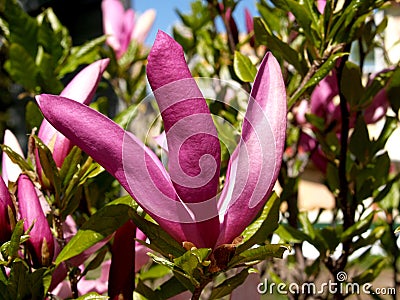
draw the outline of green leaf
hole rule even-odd
[[[235,51],[233,64],[235,73],[239,78],[241,80],[244,82],[253,82],[255,78],[257,71],[256,67],[253,64],[250,59],[246,56],[237,51]]]
[[[38,83],[36,79],[39,71],[36,65],[33,57],[19,44],[13,43],[9,49],[9,58],[4,66],[7,71],[15,82],[20,84],[26,89],[32,92],[34,92]]]
[[[396,68],[387,87],[387,95],[393,110],[396,114],[399,112],[400,106],[400,97],[397,96],[400,94],[400,68]]]
[[[53,56],[49,54],[42,51],[39,51],[38,55],[36,59],[36,63],[39,69],[39,72],[37,78],[38,84],[43,88],[43,92],[55,94],[59,94],[63,88],[63,84],[57,79],[55,71],[57,64]]]
[[[363,284],[373,282],[385,267],[387,266],[386,257],[377,257],[377,258],[373,260],[373,261],[367,268],[367,269],[360,274],[352,278],[353,282],[355,282],[359,284]]]
[[[312,17],[313,15],[308,12],[307,11],[304,5],[297,2],[293,0],[272,0],[272,3],[278,7],[288,12],[290,12],[295,16],[296,20],[300,26],[303,30],[301,31],[314,46],[318,49],[320,44],[320,39],[319,32],[314,30],[317,28],[317,24],[314,23]]]
[[[357,250],[363,247],[372,245],[382,237],[386,230],[387,229],[383,226],[377,226],[379,227],[375,227],[369,235],[365,238],[364,239],[361,235],[358,240],[353,243],[352,246],[353,250]]]
[[[182,255],[183,256],[178,257],[173,260],[175,265],[180,268],[187,274],[192,277],[195,270],[202,267],[202,264],[209,255],[211,253],[212,249],[204,248],[200,248],[202,249],[193,249],[189,250]]]
[[[71,53],[67,58],[65,63],[59,71],[59,78],[63,77],[67,74],[73,72],[81,65],[85,64],[89,64],[93,62],[99,58],[99,54],[100,48],[104,43],[106,39],[106,36],[102,36],[87,42],[82,45],[73,47],[71,50]]]
[[[36,148],[37,148],[41,166],[45,176],[49,181],[49,182],[54,189],[55,193],[56,203],[59,204],[61,192],[61,180],[58,168],[54,160],[53,155],[50,149],[42,142],[38,136],[32,135],[35,142]],[[42,178],[43,180],[43,175]]]
[[[137,207],[136,205],[130,196],[124,196],[109,203],[104,207],[98,211],[79,229],[77,233],[63,249],[56,259],[55,264],[58,265],[62,262],[80,254],[87,249],[106,238],[114,232],[126,222],[128,221],[133,210]]]
[[[18,251],[20,246],[21,240],[21,238],[24,232],[23,226],[24,222],[24,220],[19,220],[16,224],[11,237],[10,242],[8,249],[8,256],[14,258],[18,256]]]
[[[139,228],[147,237],[156,251],[167,257],[173,256],[174,257],[178,257],[182,255],[186,252],[185,249],[166,232],[158,225],[145,219],[137,214],[138,213],[134,212],[131,217],[135,223]]]
[[[138,293],[138,294],[143,296],[145,300],[146,299],[150,299],[159,300],[165,299],[161,296],[157,295],[158,294],[145,284],[144,284],[142,280],[139,280],[135,289],[134,293]],[[132,299],[137,300],[135,297]]]
[[[242,235],[243,237],[243,242],[237,247],[236,252],[237,254],[240,253],[256,244],[260,244],[264,243],[268,236],[274,232],[278,228],[280,200],[276,193],[273,193],[270,197],[263,209],[260,216],[251,224],[246,228]]]
[[[155,291],[158,296],[163,299],[169,299],[187,290],[187,288],[174,276],[167,281],[165,282]]]
[[[31,17],[26,13],[18,2],[14,0],[6,0],[5,3],[5,8],[4,15],[8,23],[8,27],[10,31],[9,39],[12,44],[17,44],[25,50],[26,55],[32,59],[36,57],[37,52],[38,48],[37,38],[38,30],[38,26],[37,22],[35,18]],[[20,57],[22,65],[24,62],[24,58]],[[10,56],[13,51],[9,50]]]
[[[27,123],[28,127],[28,131],[30,131],[35,127],[39,128],[43,120],[43,116],[37,105],[33,101],[29,101],[26,106],[25,109],[25,119]]]
[[[165,276],[170,273],[170,269],[167,268],[161,265],[156,265],[152,264],[148,270],[144,270],[142,269],[139,274],[139,278],[144,281],[144,280],[161,278]]]
[[[233,276],[227,279],[217,286],[213,288],[210,297],[209,295],[209,299],[220,299],[223,297],[232,293],[232,291],[244,283],[247,277],[251,272],[251,270],[247,268]]]
[[[337,60],[338,59],[344,56],[348,55],[348,53],[337,53],[330,56],[318,69],[313,75],[310,79],[300,90],[290,97],[288,105],[288,107],[292,107],[295,103],[298,98],[309,88],[313,87],[319,83],[322,79],[328,75],[330,71],[334,68]]]
[[[23,171],[33,172],[33,169],[31,165],[25,161],[25,159],[21,157],[18,153],[14,152],[9,146],[4,145],[0,145],[1,148],[4,153],[6,153],[13,163],[17,164],[21,169]]]
[[[400,232],[400,226],[396,228],[394,232],[396,234]]]
[[[270,29],[268,29],[266,24],[260,17],[254,17],[254,28],[256,40],[259,44],[267,45],[271,51],[278,59],[286,61],[294,67],[297,71],[303,75],[306,73],[306,68],[303,64],[298,52],[292,48],[286,43],[274,35]]]
[[[375,154],[382,149],[383,149],[387,141],[392,134],[397,128],[397,120],[395,117],[387,116],[385,118],[385,123],[377,140],[373,142],[372,149],[372,151],[371,149],[373,155]]]
[[[375,212],[371,212],[369,215],[364,218],[363,218],[350,227],[348,228],[342,233],[341,238],[342,242],[345,242],[352,239],[354,237],[363,233],[369,229],[373,220],[373,218],[375,214]]]
[[[95,292],[91,292],[89,293],[74,299],[79,300],[106,300],[110,298],[108,296],[104,296],[100,295]]]
[[[312,239],[307,235],[297,229],[294,228],[288,225],[282,224],[280,224],[278,228],[275,232],[281,239],[287,242],[294,243],[302,243],[303,241],[307,241],[311,243],[312,243]]]
[[[349,150],[355,155],[358,161],[365,163],[371,158],[372,148],[372,143],[371,143],[367,127],[365,123],[364,118],[360,116],[357,118],[355,127],[353,132],[350,138],[349,146]]]
[[[285,251],[291,249],[289,245],[279,244],[269,244],[261,246],[254,248],[248,249],[237,255],[235,255],[229,263],[228,267],[233,267],[239,265],[250,263],[251,264],[257,263],[259,261],[264,260],[269,257],[282,258]]]
[[[96,255],[89,263],[85,268],[81,275],[80,276],[81,278],[86,275],[89,271],[94,270],[100,266],[104,260],[105,257],[108,252],[108,250],[105,246],[101,251],[99,251]]]
[[[62,181],[62,186],[63,188],[67,186],[76,172],[77,172],[79,168],[78,166],[82,158],[82,151],[79,147],[74,146],[70,151],[67,156],[64,160],[63,164],[59,172],[60,173],[60,177]]]
[[[347,60],[343,69],[342,76],[340,80],[340,89],[344,96],[346,100],[350,105],[351,108],[359,104],[363,96],[364,92],[364,88],[361,81],[361,70],[359,66]]]

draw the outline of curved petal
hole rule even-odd
[[[267,200],[277,179],[282,160],[286,130],[286,112],[287,108],[285,88],[280,67],[273,55],[268,53],[264,58],[258,71],[252,90],[247,110],[243,124],[241,141],[235,150],[231,158],[225,186],[220,198],[220,218],[223,218],[222,231],[216,246],[226,243],[231,243],[235,237],[239,236],[246,226],[251,222]]]
[[[7,186],[9,181],[16,182],[19,176],[22,172],[19,166],[11,161],[7,154],[3,152],[2,157],[2,177]],[[24,155],[17,139],[11,131],[7,129],[5,131],[3,144],[11,148],[15,152],[24,158]]]
[[[19,210],[21,217],[24,221],[24,230],[27,230],[33,223],[33,227],[29,235],[29,239],[27,243],[31,253],[33,262],[35,267],[51,264],[54,253],[54,239],[47,220],[44,214],[35,188],[32,182],[27,175],[21,174],[17,182],[18,186],[18,200]],[[47,253],[42,251],[47,248]]]
[[[147,74],[149,82],[152,88],[162,116],[168,144],[169,154],[168,161],[169,173],[175,188],[180,198],[184,203],[200,203],[209,200],[208,211],[214,214],[212,218],[198,225],[199,231],[208,233],[203,235],[208,246],[213,246],[218,234],[219,225],[215,198],[219,182],[220,158],[220,145],[216,129],[206,102],[187,66],[182,48],[177,42],[164,32],[159,31],[153,46],[148,57]],[[199,221],[199,216],[205,213],[201,209],[192,212],[195,216],[195,222]]]
[[[135,24],[134,30],[132,32],[132,39],[137,41],[139,43],[144,43],[145,40],[154,22],[156,15],[156,11],[153,9],[149,9],[139,16]]]
[[[160,225],[178,241],[190,241],[201,244],[202,235],[190,224],[180,224],[179,220],[180,214],[184,214],[181,203],[177,199],[174,188],[164,168],[156,155],[134,136],[125,132],[121,127],[100,113],[84,105],[63,97],[44,94],[36,97],[39,106],[47,120],[75,144],[88,154],[118,180],[127,191]]]
[[[124,8],[120,0],[103,0],[101,5],[103,21],[103,29],[105,34],[108,35],[107,40],[107,44],[114,50],[119,58],[121,49],[121,40],[123,39],[124,17]]]
[[[98,85],[102,77],[102,75],[109,63],[109,59],[101,59],[89,65],[80,71],[64,89],[59,95],[76,101],[88,105],[92,99],[96,91]],[[57,167],[61,167],[64,160],[73,146],[69,140],[55,129],[46,119],[44,119],[39,129],[38,136],[53,152],[53,157]],[[36,160],[39,176],[41,176],[41,168],[39,160],[37,156]]]
[[[169,152],[169,172],[179,195],[185,202],[198,202],[210,199],[216,195],[218,183],[220,160],[220,147],[216,129],[214,125],[207,105],[200,90],[192,77],[185,60],[182,48],[176,41],[160,30],[148,58],[147,75],[161,112],[167,137]],[[201,163],[205,164],[204,168]]]
[[[11,236],[11,228],[9,216],[8,210],[11,209],[15,216],[15,209],[9,193],[9,191],[2,178],[0,178],[0,244],[1,244],[9,240]]]

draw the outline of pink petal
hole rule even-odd
[[[148,57],[147,73],[149,82],[155,95],[164,123],[168,143],[169,155],[168,166],[172,181],[179,196],[185,203],[199,203],[209,200],[207,210],[217,217],[216,203],[213,199],[216,195],[219,182],[220,156],[220,145],[216,129],[209,110],[204,98],[189,70],[185,60],[182,48],[179,44],[164,32],[159,31],[154,44]],[[198,225],[200,233],[202,232],[208,246],[212,246],[218,234],[219,225],[217,218],[214,217]],[[200,220],[199,215],[206,213],[201,209],[193,212],[196,221]]]
[[[3,152],[2,159],[2,177],[7,186],[9,181],[16,182],[19,176],[22,172],[19,166],[11,161],[7,154]],[[11,131],[7,129],[5,131],[3,144],[10,147],[12,150],[24,158],[24,155],[17,139]]]
[[[134,30],[132,32],[132,39],[137,41],[137,42],[143,44],[154,22],[156,15],[156,11],[153,9],[149,9],[144,12],[144,13],[140,15],[135,24]]]
[[[64,89],[59,95],[76,101],[88,105],[92,99],[96,91],[98,85],[102,77],[102,75],[109,63],[109,59],[102,59],[91,64],[80,71]],[[56,163],[57,167],[61,167],[64,160],[73,146],[70,141],[44,119],[38,132],[38,136],[53,152],[53,157]],[[39,160],[37,156],[36,162],[38,166],[38,173],[41,173],[41,168]]]
[[[316,1],[317,3],[317,7],[318,11],[322,14],[324,13],[325,5],[326,7],[326,0],[318,0]]]
[[[109,276],[108,289],[108,294],[111,300],[126,299],[133,299],[135,271],[135,240],[136,226],[132,221],[128,221],[121,227],[117,230],[114,236],[114,241],[112,247],[112,256]]]
[[[254,300],[261,299],[261,295],[259,291],[258,290],[258,286],[260,285],[261,281],[260,274],[258,273],[250,273],[243,284],[241,285],[233,291],[230,297],[230,300],[238,300],[249,299]],[[238,272],[239,274],[239,269]]]
[[[115,177],[134,199],[168,232],[178,241],[191,241],[195,243],[202,240],[200,233],[193,228],[193,224],[181,224],[181,220],[188,223],[192,220],[185,207],[178,201],[173,187],[167,173],[156,155],[152,152],[140,141],[133,135],[125,132],[121,127],[100,113],[84,105],[63,97],[44,94],[36,97],[38,104],[44,115],[53,126],[89,155]]]
[[[42,266],[42,251],[43,243],[46,242],[48,249],[48,262],[50,263],[52,260],[54,252],[54,239],[47,220],[43,212],[35,187],[27,175],[23,174],[18,178],[18,202],[21,219],[24,219],[24,230],[27,230],[33,223],[34,225],[29,235],[30,237],[27,243],[32,255],[33,262],[36,267]]]
[[[252,90],[243,126],[241,141],[231,157],[226,183],[220,199],[220,216],[223,220],[223,229],[216,245],[232,242],[234,238],[240,235],[247,225],[251,222],[267,200],[277,179],[282,160],[286,130],[286,112],[287,108],[285,88],[279,63],[269,52],[264,58],[258,71]]]
[[[120,0],[103,0],[101,6],[102,10],[103,22],[103,26],[104,34],[108,35],[107,40],[107,44],[117,53],[117,57],[120,57],[121,53],[121,40],[123,39],[124,29],[124,8]]]
[[[0,244],[1,244],[9,240],[11,236],[11,229],[9,216],[8,211],[9,208],[11,208],[15,216],[15,210],[14,205],[11,199],[9,191],[2,178],[0,178]]]

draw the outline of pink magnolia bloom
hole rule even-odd
[[[32,182],[27,175],[21,174],[17,182],[18,188],[18,203],[20,215],[24,222],[24,230],[26,230],[33,225],[33,227],[29,234],[29,239],[27,243],[29,249],[32,257],[33,265],[37,267],[50,264],[53,258],[54,252],[54,239],[49,225],[45,215],[44,214],[35,188]]]
[[[11,236],[11,222],[9,214],[9,210],[11,210],[15,216],[15,210],[9,191],[2,178],[0,178],[0,245],[5,242],[9,240]]]
[[[324,119],[328,127],[331,123],[335,125],[335,129],[340,139],[340,131],[342,120],[339,103],[335,102],[335,97],[339,96],[339,85],[337,79],[336,71],[333,72],[320,81],[311,95],[310,102],[303,100],[297,107],[295,113],[295,117],[298,124],[307,127],[308,125],[305,116],[308,112]],[[364,121],[368,124],[374,124],[385,116],[389,106],[389,102],[385,87],[374,96],[370,105],[363,111]],[[299,142],[300,149],[311,153],[311,159],[317,168],[325,174],[328,161],[315,138],[306,133],[302,133]],[[354,127],[356,120],[356,113],[350,111],[350,118],[349,122],[350,128]],[[367,84],[369,86],[376,75],[371,76]],[[381,72],[388,72],[386,70]]]
[[[15,183],[17,180],[21,172],[21,170],[19,166],[11,161],[7,154],[3,153],[2,158],[2,178],[7,185],[9,181]],[[9,147],[23,158],[24,158],[24,154],[18,141],[14,134],[9,130],[5,130],[5,131],[3,144]]]
[[[215,126],[205,100],[191,75],[185,60],[182,47],[164,32],[159,31],[148,58],[147,74],[163,118],[169,152],[168,172],[154,153],[132,134],[126,132],[118,125],[103,115],[81,104],[63,97],[43,94],[37,97],[38,104],[47,120],[56,128],[92,157],[118,180],[127,191],[160,226],[180,242],[189,241],[199,247],[209,247],[214,248],[220,245],[233,242],[253,219],[268,199],[278,175],[282,159],[286,128],[286,99],[285,88],[279,64],[270,52],[265,56],[259,68],[251,93],[239,144],[231,157],[224,188],[218,196],[220,160],[220,147]]]
[[[326,0],[319,0],[315,1],[317,2],[317,8],[320,13],[323,14],[325,9],[326,4]]]
[[[60,96],[68,98],[84,104],[88,106],[94,95],[103,73],[107,67],[110,59],[102,59],[91,64],[80,71],[64,89],[61,93]],[[53,157],[57,167],[61,167],[66,157],[73,146],[72,142],[59,132],[45,119],[44,119],[39,129],[38,136],[50,149],[53,153]],[[42,169],[38,155],[36,151],[36,159],[37,171],[40,179],[42,180]]]
[[[143,43],[154,22],[156,14],[155,10],[151,9],[147,10],[135,21],[135,12],[131,9],[127,9],[125,12],[123,5],[120,0],[102,0],[103,28],[105,34],[108,35],[107,40],[107,44],[115,51],[117,58],[120,58],[127,50],[131,41],[134,40],[139,43]]]

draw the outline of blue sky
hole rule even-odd
[[[172,25],[179,20],[179,18],[174,10],[177,8],[183,13],[190,12],[190,3],[193,1],[187,0],[175,0],[171,1],[165,0],[132,0],[132,6],[136,12],[141,13],[150,8],[154,8],[157,12],[157,16],[151,32],[150,33],[146,41],[146,43],[150,45],[153,43],[157,30],[160,29],[168,33],[172,33]],[[255,4],[255,0],[241,0],[236,8],[234,13],[234,17],[241,32],[245,32],[244,17],[244,8],[247,7],[253,15],[258,15],[256,9]]]

